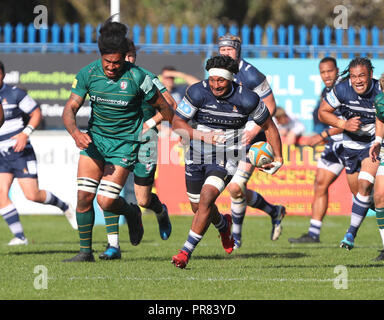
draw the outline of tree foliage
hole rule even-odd
[[[259,25],[263,27],[267,25],[300,25],[311,26],[315,24],[320,27],[327,25],[332,27],[335,16],[334,9],[336,5],[344,5],[348,11],[348,25],[358,27],[364,26],[369,27],[376,26],[384,28],[384,0],[295,0],[226,0],[222,1],[212,0],[120,0],[121,14],[121,21],[129,25],[139,24],[143,26],[149,24],[154,26],[160,24],[167,26],[173,24],[179,27],[183,25],[192,26],[197,25],[204,26],[208,25],[217,26],[222,24],[227,26],[233,24],[240,26],[245,25],[252,26]],[[0,11],[1,26],[8,22],[15,25],[19,22],[26,24],[33,22],[34,17],[33,8],[38,4],[47,6],[49,15],[49,24],[56,23],[61,24],[79,22],[83,25],[87,23],[97,25],[107,19],[110,13],[110,1],[106,0],[2,0],[2,6],[4,10]]]

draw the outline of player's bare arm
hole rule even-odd
[[[326,130],[325,130],[318,134],[316,134],[310,138],[309,142],[309,146],[313,147],[322,142],[328,138],[333,135],[336,135],[343,132],[344,130],[345,129],[337,128],[330,128]]]
[[[272,116],[273,116],[276,110],[276,102],[273,94],[271,91],[271,94],[270,94],[264,98],[262,100],[268,109],[271,115]]]
[[[174,112],[172,108],[167,102],[166,100],[160,92],[158,89],[154,96],[148,103],[154,107],[154,108],[158,109],[164,120],[169,121],[171,124],[174,114]]]
[[[265,132],[266,137],[272,148],[275,156],[275,160],[280,162],[283,163],[282,152],[282,144],[279,132],[276,126],[271,117],[270,116],[262,126],[262,128]]]
[[[42,114],[40,108],[38,107],[33,111],[29,114],[30,118],[25,130],[14,136],[10,139],[16,139],[16,142],[13,148],[15,152],[19,152],[23,151],[28,141],[29,136],[36,127],[38,127],[42,119]]]
[[[269,117],[266,122],[262,125],[262,129],[264,130],[268,143],[270,143],[274,153],[274,162],[267,164],[262,167],[262,171],[267,172],[265,173],[273,174],[278,171],[283,164],[282,149],[282,144],[279,132],[276,126],[271,117]]]
[[[211,144],[222,143],[225,141],[225,135],[222,130],[218,131],[204,132],[192,128],[186,121],[179,117],[180,116],[175,115],[173,119],[172,126],[173,130],[182,137],[184,141],[196,140]]]
[[[145,122],[144,121],[143,128],[143,133],[144,133],[150,129],[160,124],[164,119],[163,115],[159,112],[157,112],[153,117]],[[170,105],[173,110],[176,110],[177,106],[177,104],[175,100],[173,98],[168,91],[164,91],[166,92],[161,93],[168,104]]]
[[[78,128],[76,124],[76,114],[83,104],[84,98],[76,94],[71,93],[70,97],[67,102],[64,108],[62,116],[63,122],[66,129],[73,138],[75,140],[76,146],[82,150],[87,148],[92,141],[88,134],[81,132]]]
[[[376,116],[375,129],[376,137],[375,141],[371,147],[370,146],[369,154],[373,162],[374,162],[379,159],[379,156],[382,143],[384,136],[384,122],[378,118]]]
[[[359,130],[361,124],[360,117],[354,117],[350,119],[346,120],[341,119],[337,117],[334,113],[335,109],[331,106],[324,100],[321,103],[318,113],[319,120],[324,123],[337,128],[353,132]]]

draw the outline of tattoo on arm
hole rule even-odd
[[[72,92],[64,108],[62,118],[65,126],[68,132],[71,134],[77,129],[76,122],[76,115],[78,111],[82,105],[84,101],[84,98],[73,93]]]

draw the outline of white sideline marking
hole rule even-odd
[[[311,278],[305,279],[298,279],[276,278],[240,278],[201,278],[189,277],[182,279],[179,277],[148,278],[132,277],[120,277],[121,280],[136,281],[167,281],[176,279],[180,280],[193,281],[206,281],[210,282],[231,281],[247,281],[270,282],[270,281],[281,282],[334,282],[335,279],[315,279]],[[108,280],[115,279],[112,277],[103,277],[105,276],[90,277],[70,277],[69,280]],[[349,282],[384,282],[384,279],[380,278],[374,279],[348,279]]]

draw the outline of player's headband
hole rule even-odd
[[[209,76],[217,76],[222,77],[228,80],[232,81],[234,80],[233,73],[225,69],[219,68],[210,68],[208,72]]]
[[[239,50],[241,46],[240,42],[236,40],[224,39],[223,40],[219,40],[218,45],[220,47],[218,48],[227,46],[235,48],[237,50]]]

